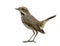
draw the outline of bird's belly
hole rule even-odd
[[[33,28],[24,23],[23,23],[25,27],[29,29],[34,30]]]

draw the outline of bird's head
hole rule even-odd
[[[16,8],[16,10],[17,10],[23,15],[29,14],[29,12],[27,8],[22,6],[23,7]]]

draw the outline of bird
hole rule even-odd
[[[27,27],[28,29],[31,29],[33,33],[33,35],[27,41],[23,41],[23,42],[35,42],[34,40],[35,40],[36,37],[38,33],[39,32],[43,34],[45,34],[45,33],[43,29],[47,21],[48,22],[48,20],[52,19],[53,18],[56,17],[56,15],[53,15],[54,16],[48,17],[47,19],[44,19],[44,20],[40,21],[36,19],[34,16],[33,17],[27,7],[21,6],[21,7],[15,8],[16,10],[18,10],[20,13],[21,14],[21,20],[22,20],[22,22],[26,28]],[[31,40],[33,36],[34,36],[33,40]],[[36,34],[35,34],[36,33]],[[35,36],[34,35],[35,35]]]

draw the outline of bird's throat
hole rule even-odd
[[[20,14],[24,16],[24,13],[20,12],[22,13]]]

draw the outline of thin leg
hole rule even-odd
[[[31,39],[35,34],[34,30],[33,29],[33,34],[30,38],[30,39],[26,41],[22,41],[25,43],[26,42],[34,42],[29,40],[31,40]]]
[[[36,34],[32,41],[34,41],[34,40],[36,37],[38,33],[36,30]]]
[[[33,35],[30,37],[29,42],[31,39],[35,34],[34,29],[33,31]]]

